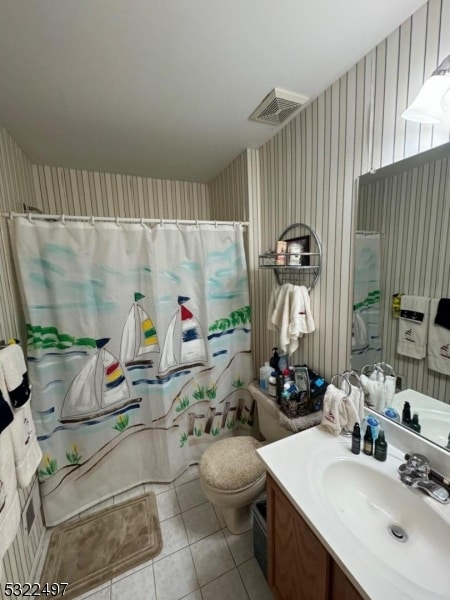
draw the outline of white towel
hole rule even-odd
[[[12,391],[21,385],[23,380],[23,376],[27,370],[22,348],[17,344],[11,344],[0,350],[0,362],[3,368],[4,376],[8,391]]]
[[[384,409],[385,396],[384,385],[383,381],[377,379],[377,373],[379,372],[374,371],[370,378],[363,374],[360,377],[361,384],[365,394],[368,405],[376,410],[381,411]],[[384,377],[380,371],[379,376]]]
[[[384,385],[384,405],[383,409],[387,407],[392,407],[393,402],[395,393],[396,381],[396,377],[390,375],[386,375]]]
[[[17,409],[13,409],[14,418],[9,428],[13,450],[17,481],[19,486],[23,488],[27,487],[30,483],[34,474],[36,471],[42,458],[42,453],[36,436],[34,424],[31,412],[31,403],[29,400],[26,404]],[[5,400],[11,406],[3,371],[0,367],[0,390]]]
[[[321,425],[323,426],[335,435],[339,435],[342,429],[347,423],[346,409],[343,401],[346,395],[343,391],[339,389],[332,384],[329,384],[325,393],[323,404],[323,415]]]
[[[353,312],[352,329],[352,350],[361,350],[365,349],[369,347],[367,328],[364,320],[361,315],[355,311]]]
[[[20,504],[17,489],[17,485],[13,450],[10,432],[10,426],[0,434],[0,566],[3,557],[16,536],[20,519]]]
[[[450,376],[450,330],[434,323],[434,320],[436,315],[439,302],[439,299],[432,299],[430,305],[430,314],[431,316],[429,328],[428,343],[428,367],[433,370]]]
[[[296,286],[292,284],[283,284],[282,286],[278,286],[272,290],[268,312],[268,329],[273,330],[278,329],[280,333],[280,340],[279,345],[282,351],[291,354],[298,348],[298,338],[315,330],[315,324],[312,316],[308,291],[305,286]]]
[[[399,321],[397,352],[403,355],[418,359],[423,359],[426,355],[426,351],[430,305],[430,299],[422,296],[413,296],[403,295],[401,298],[401,315]]]
[[[361,423],[364,417],[364,391],[357,386],[351,385],[350,399],[352,403],[358,418],[355,422]]]

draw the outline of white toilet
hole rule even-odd
[[[251,505],[265,489],[266,472],[263,464],[256,451],[262,444],[250,436],[236,436],[215,442],[204,452],[199,465],[200,481],[205,495],[211,503],[220,507],[225,521],[229,530],[234,534],[242,533],[252,527]]]
[[[211,503],[220,507],[228,529],[234,534],[242,533],[252,527],[251,505],[265,490],[265,481],[266,475],[265,468],[256,450],[264,444],[249,436],[236,436],[214,442],[204,453],[199,464],[200,480],[205,495]],[[283,428],[279,425],[275,414],[268,414],[266,407],[266,398],[260,393],[251,393],[258,405],[260,431],[268,443],[274,441],[292,433]]]

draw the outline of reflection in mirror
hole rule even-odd
[[[396,394],[392,403],[400,419],[406,401],[410,404],[411,416],[418,414],[421,435],[444,447],[448,445],[450,430],[450,312],[447,304],[438,301],[450,298],[450,143],[436,148],[359,178],[357,228],[355,244],[354,294],[351,367],[360,371],[364,366],[384,361],[393,367],[396,377]],[[435,318],[440,311],[444,325],[435,325]]]

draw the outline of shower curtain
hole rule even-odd
[[[209,443],[233,433],[237,425],[250,426],[253,414],[253,402],[246,388],[252,377],[248,283],[241,225],[154,225],[102,222],[47,222],[19,217],[12,220],[10,226],[26,319],[28,366],[32,389],[32,406],[38,437],[44,456],[38,472],[46,525],[53,525],[109,497],[144,482],[169,482],[198,459]]]
[[[354,294],[352,330],[352,344],[351,365],[353,369],[360,371],[363,366],[381,361],[380,310],[380,272],[381,238],[379,233],[356,233],[355,249]]]

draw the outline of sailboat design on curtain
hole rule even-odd
[[[198,320],[184,304],[191,299],[188,297],[182,296],[178,296],[178,303],[180,308],[175,312],[168,326],[161,356],[157,378],[161,380],[171,373],[189,367],[205,365],[208,359],[207,347],[201,326]]]
[[[104,338],[96,341],[98,352],[89,359],[72,381],[64,399],[60,419],[60,423],[76,423],[91,420],[114,412],[130,404],[141,402],[142,398],[131,397],[128,383],[119,360],[110,352],[104,348],[111,338]]]
[[[126,366],[152,366],[153,360],[142,356],[151,352],[159,352],[159,345],[155,327],[149,316],[137,302],[146,297],[137,291],[134,295],[134,301],[128,314],[123,328],[120,352],[120,360]]]

